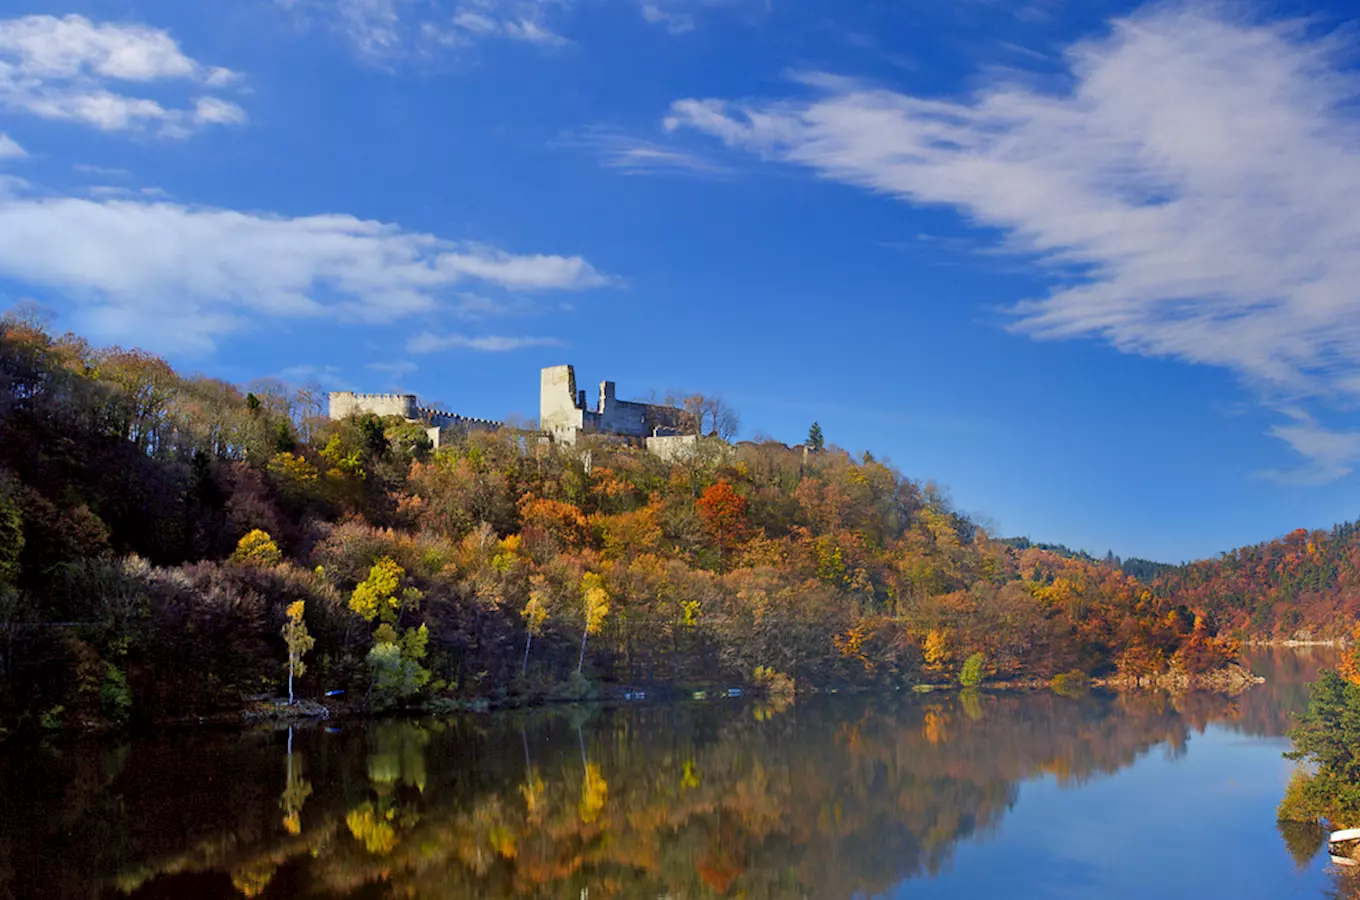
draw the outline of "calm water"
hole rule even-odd
[[[1103,897],[1320,897],[1338,889],[1313,831],[1280,833],[1273,814],[1289,772],[1283,735],[1324,655],[1289,652],[1257,656],[1251,664],[1271,681],[1238,698],[1000,696],[826,697],[788,707],[732,700],[682,705],[563,711],[301,729],[289,732],[171,734],[129,741],[106,739],[4,748],[0,761],[0,897],[145,898],[601,898]]]

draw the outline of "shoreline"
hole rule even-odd
[[[1242,647],[1274,647],[1297,648],[1320,647],[1331,647],[1338,648],[1347,646],[1350,642],[1345,638],[1335,638],[1333,639],[1308,639],[1304,640],[1292,639],[1251,640],[1242,642]]]
[[[314,700],[299,699],[292,708],[282,699],[245,704],[241,709],[150,721],[128,726],[91,723],[46,734],[85,735],[110,733],[122,730],[151,732],[195,727],[251,729],[344,721],[497,713],[588,705],[649,705],[736,699],[769,702],[822,695],[851,694],[911,695],[944,692],[1052,693],[1071,697],[1072,693],[1055,689],[1051,679],[1033,678],[986,681],[970,689],[955,682],[924,682],[889,690],[878,688],[837,687],[802,691],[795,695],[778,695],[742,688],[740,694],[728,694],[727,689],[691,690],[648,689],[656,695],[645,699],[631,698],[624,688],[590,699],[553,700],[536,699],[525,702],[493,702],[481,698],[450,703],[443,708],[415,708],[374,711],[343,704],[328,706]],[[1227,668],[1195,676],[1172,672],[1132,679],[1114,676],[1089,679],[1073,689],[1079,692],[1098,690],[1113,693],[1163,692],[1173,694],[1204,692],[1235,696],[1266,680],[1237,663]],[[15,731],[0,735],[0,741],[26,733]]]

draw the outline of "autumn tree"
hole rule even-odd
[[[527,676],[527,668],[531,644],[534,636],[541,628],[548,616],[547,609],[542,599],[545,593],[544,583],[542,576],[534,576],[528,601],[522,611],[522,616],[525,622],[526,630],[525,649],[522,664],[521,677]]]
[[[372,675],[370,692],[383,706],[418,694],[430,682],[431,674],[421,663],[426,655],[429,633],[427,626],[423,623],[418,627],[400,627],[403,616],[416,611],[423,596],[415,587],[402,587],[405,570],[391,556],[383,556],[374,563],[367,578],[356,586],[349,601],[350,608],[368,622],[380,622],[373,634],[373,645],[366,658]]]
[[[248,565],[263,566],[277,566],[282,560],[282,554],[269,534],[259,529],[254,529],[241,538],[232,557],[232,561]]]
[[[307,670],[302,658],[315,645],[315,641],[308,632],[304,620],[305,601],[299,600],[292,603],[287,607],[285,623],[281,632],[287,645],[289,660],[288,691],[289,704],[294,704],[294,676],[301,677]]]
[[[719,551],[720,563],[744,540],[749,536],[749,523],[747,519],[747,501],[724,479],[707,488],[696,503],[696,509],[711,539]]]
[[[602,574],[587,572],[582,576],[581,587],[584,625],[577,670],[578,676],[582,672],[588,636],[599,632],[609,612],[609,597]]]

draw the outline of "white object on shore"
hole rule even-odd
[[[1329,843],[1334,843],[1352,840],[1360,840],[1360,828],[1351,828],[1331,832],[1328,839]]]

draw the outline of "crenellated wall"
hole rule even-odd
[[[540,377],[540,429],[557,441],[571,443],[582,433],[594,433],[642,439],[660,455],[671,456],[682,455],[693,446],[693,436],[684,434],[687,414],[678,408],[617,399],[615,382],[601,381],[598,402],[594,410],[587,408],[585,391],[578,389],[573,365],[560,365],[542,369]],[[415,394],[372,394],[332,391],[329,395],[329,414],[332,419],[340,419],[355,413],[370,413],[382,416],[398,416],[408,421],[424,423],[435,447],[448,433],[498,429],[502,422],[462,416],[419,404]]]
[[[498,429],[502,423],[490,420],[466,417],[429,407],[419,406],[415,394],[368,394],[348,392],[330,392],[329,397],[329,418],[341,419],[355,413],[370,413],[380,416],[398,416],[410,422],[424,422],[429,426],[426,430],[434,446],[440,447],[443,436],[452,431],[464,432]]]
[[[340,419],[357,412],[367,412],[382,416],[399,416],[409,419],[417,419],[417,397],[413,394],[369,394],[349,392],[329,392],[329,418]]]

